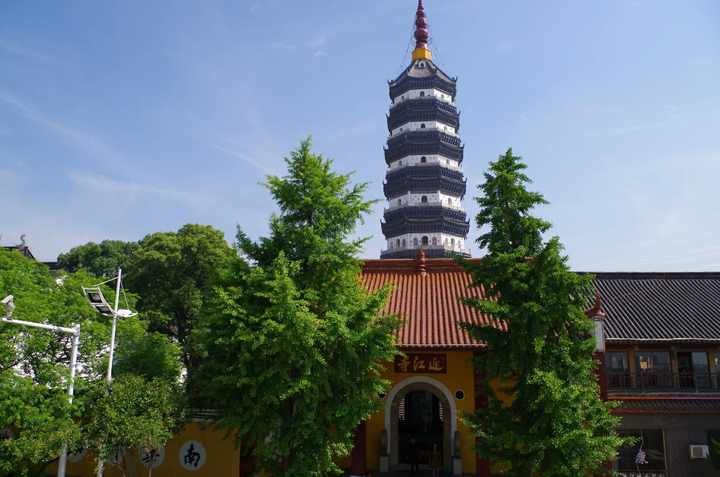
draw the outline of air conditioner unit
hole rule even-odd
[[[690,459],[706,459],[708,454],[709,450],[708,446],[704,445],[690,445]]]

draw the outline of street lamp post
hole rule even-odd
[[[83,292],[89,302],[101,315],[113,317],[113,323],[111,331],[111,338],[108,367],[106,378],[108,385],[112,382],[112,371],[114,356],[115,343],[117,320],[118,317],[131,317],[137,314],[128,309],[118,309],[121,285],[122,273],[122,269],[118,268],[114,308],[110,306],[105,299],[99,286],[91,287],[82,287]],[[102,455],[98,458],[97,476],[102,477],[104,464]]]
[[[71,328],[39,323],[16,320],[12,318],[12,313],[14,309],[13,296],[11,294],[0,302],[5,305],[7,316],[0,318],[0,322],[44,329],[66,334],[73,335],[70,365],[70,373],[67,391],[70,404],[73,404],[74,386],[74,381],[76,369],[76,365],[80,334],[80,325],[78,324]],[[59,458],[58,473],[58,477],[65,477],[67,456],[67,444],[65,444]]]

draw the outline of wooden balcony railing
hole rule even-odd
[[[718,374],[710,373],[685,372],[681,373],[640,371],[636,373],[629,373],[607,372],[608,392],[635,393],[703,393],[707,392],[714,393],[720,393],[720,378]]]

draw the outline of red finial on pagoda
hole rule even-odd
[[[413,61],[420,59],[431,59],[432,55],[428,47],[427,42],[429,38],[429,34],[427,28],[428,24],[422,0],[418,0],[418,8],[416,14],[414,37],[416,41],[416,47],[412,55]]]
[[[416,14],[416,19],[415,23],[416,29],[414,33],[414,37],[416,40],[416,49],[420,48],[427,49],[427,42],[429,35],[427,28],[428,23],[426,17],[425,11],[423,5],[422,0],[418,0],[418,8]]]

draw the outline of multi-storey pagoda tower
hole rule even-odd
[[[385,152],[387,168],[384,190],[389,206],[384,212],[382,231],[387,241],[387,249],[381,252],[381,258],[415,258],[420,248],[428,258],[450,257],[454,254],[470,257],[469,249],[464,248],[469,226],[462,203],[466,190],[466,185],[462,170],[463,150],[458,133],[459,117],[455,103],[456,91],[456,79],[449,77],[432,62],[432,54],[427,45],[429,37],[425,12],[421,0],[419,0],[414,33],[416,44],[409,67],[394,81],[389,82],[390,97],[392,102],[387,120],[389,135]]]

